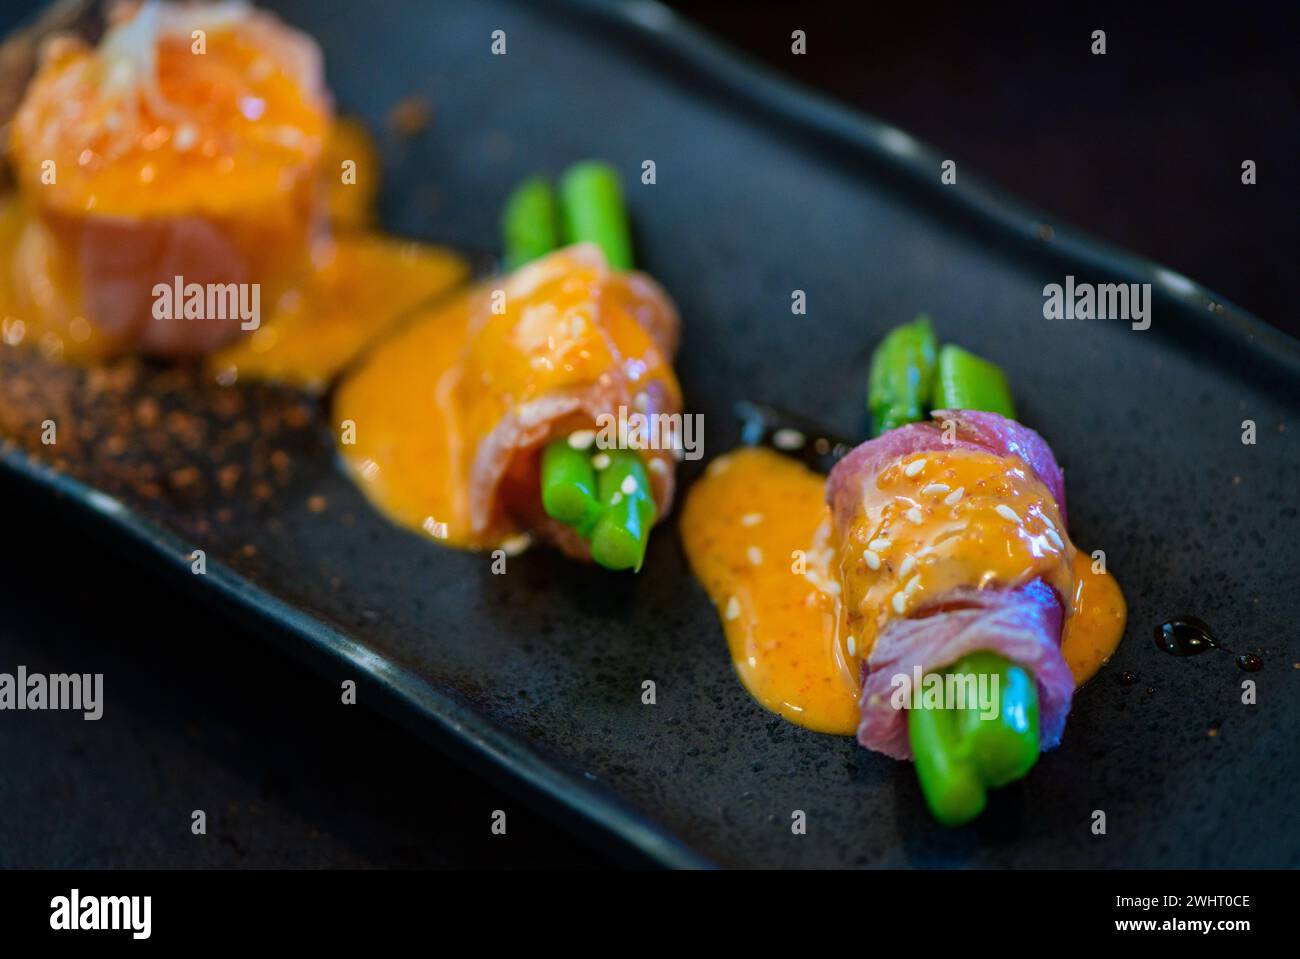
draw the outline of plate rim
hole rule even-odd
[[[552,7],[529,6],[532,12],[576,16],[581,26],[614,33],[622,43],[637,44],[685,63],[695,81],[702,78],[771,120],[798,127],[908,179],[908,188],[943,197],[968,215],[1037,252],[1045,249],[1041,232],[1050,226],[1052,255],[1145,284],[1186,308],[1199,326],[1270,363],[1283,376],[1300,378],[1300,341],[1180,273],[1088,235],[965,172],[959,184],[939,186],[940,152],[900,129],[828,99],[729,48],[657,0],[555,0]],[[376,657],[362,641],[281,599],[219,562],[209,563],[202,592],[251,616],[269,633],[295,637],[334,664],[360,673],[401,710],[421,721],[414,727],[441,750],[453,743],[468,748],[468,758],[516,780],[537,795],[591,823],[653,864],[675,868],[712,868],[720,865],[608,788],[551,762],[527,742],[405,667],[391,662],[382,672],[373,668]],[[188,546],[179,535],[89,484],[59,471],[0,437],[0,470],[57,501],[69,501],[84,515],[122,534],[164,568],[189,574]]]

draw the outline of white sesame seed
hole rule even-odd
[[[193,123],[184,123],[176,129],[172,142],[173,148],[181,152],[186,152],[196,144],[199,137],[199,131]]]
[[[737,598],[733,596],[729,598],[725,609],[724,616],[727,621],[734,620],[739,617],[741,611],[739,602]]]
[[[937,495],[949,493],[950,488],[947,484],[939,483],[930,483],[921,490],[922,495]]]
[[[591,463],[594,469],[599,470],[603,470],[609,467],[611,460],[607,453],[602,452],[592,456]]]
[[[762,551],[759,547],[750,545],[747,551],[747,556],[751,564],[755,566],[761,565],[763,561]]]
[[[502,549],[508,557],[513,557],[521,554],[528,549],[532,541],[531,536],[527,533],[523,533],[506,539],[501,545]]]
[[[772,442],[778,449],[791,450],[802,448],[806,442],[804,434],[797,430],[789,428],[782,428],[773,433]]]
[[[623,493],[620,491],[616,491],[610,499],[610,505],[617,505],[623,501]]]
[[[1003,518],[1011,522],[1020,523],[1021,519],[1014,509],[1004,504],[998,504],[995,508],[995,512]]]
[[[869,568],[874,571],[879,569],[881,565],[881,561],[878,554],[867,548],[863,553],[864,560]]]
[[[943,502],[949,506],[955,505],[961,499],[964,494],[964,487],[959,487],[955,490],[954,490],[945,497]]]
[[[809,570],[803,573],[803,578],[812,585],[820,592],[837,597],[841,593],[841,588],[839,582],[834,580],[828,580],[822,577],[813,570]]]
[[[887,537],[879,537],[868,542],[868,548],[877,552],[885,552],[891,547],[892,543]]]
[[[750,512],[742,516],[740,521],[742,526],[751,527],[760,523],[763,519],[763,514]]]
[[[904,593],[900,591],[895,593],[892,600],[892,605],[894,610],[897,614],[901,614],[905,611],[907,599]]]
[[[926,461],[923,457],[908,464],[904,471],[905,475],[910,478],[914,477],[922,471],[926,465]]]
[[[662,474],[669,472],[669,466],[664,460],[658,457],[653,457],[649,459],[649,469],[654,472]]]
[[[968,523],[964,521],[947,525],[939,534],[932,539],[933,544],[941,543],[958,535],[963,531],[968,528]],[[918,557],[926,555],[933,550],[933,546],[925,548],[919,552]]]
[[[630,496],[636,493],[639,488],[636,478],[631,475],[627,475],[620,484],[620,490],[625,494]]]
[[[898,575],[900,579],[904,578],[916,567],[916,557],[912,555],[907,555],[904,559],[898,571]]]
[[[923,521],[923,516],[921,510],[915,506],[906,511],[906,518],[910,520],[911,522],[920,525]]]
[[[921,579],[920,575],[918,574],[909,581],[904,588],[905,593],[909,595],[913,594],[920,587]]]
[[[847,638],[847,649],[850,656],[857,656],[856,647],[856,637],[850,634]]]
[[[595,440],[596,432],[588,429],[575,431],[570,434],[568,438],[568,445],[575,450],[585,450],[589,448]]]

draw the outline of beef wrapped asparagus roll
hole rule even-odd
[[[15,244],[12,283],[30,322],[77,345],[93,338],[103,351],[126,347],[167,354],[203,352],[237,336],[244,320],[237,312],[204,322],[187,322],[183,309],[154,312],[156,284],[257,284],[268,308],[305,267],[315,216],[317,178],[332,108],[316,43],[271,16],[231,0],[220,4],[121,3],[111,7],[108,29],[97,47],[71,36],[52,38],[13,121],[10,154],[24,201],[22,238]]]
[[[6,132],[15,189],[0,192],[0,312],[5,322],[4,345],[36,345],[49,356],[89,362],[132,351],[167,356],[205,354],[222,381],[263,376],[321,390],[361,347],[402,313],[461,282],[468,266],[451,252],[377,234],[366,228],[378,181],[379,159],[361,126],[335,117],[318,47],[312,39],[243,2],[185,3],[125,1],[106,5],[102,37],[88,15],[83,31],[48,36]]]
[[[1067,539],[1063,475],[1049,447],[1036,432],[993,413],[940,410],[932,423],[904,425],[856,448],[831,473],[826,491],[833,518],[836,572],[843,587],[845,627],[865,656],[858,739],[866,747],[902,759],[912,759],[906,714],[893,704],[894,676],[932,673],[978,651],[994,651],[1028,669],[1036,679],[1041,749],[1058,745],[1075,684],[1060,648],[1064,611],[1073,600],[1075,579],[1087,575],[1090,558],[1081,556]]]
[[[668,512],[673,498],[675,451],[672,443],[656,442],[646,425],[681,412],[681,393],[671,365],[678,338],[677,310],[664,290],[646,274],[616,267],[629,261],[616,176],[605,166],[583,163],[564,179],[562,228],[554,223],[556,199],[532,180],[506,206],[507,262],[524,265],[414,319],[401,332],[375,349],[339,389],[335,405],[345,463],[372,501],[395,521],[430,534],[448,545],[479,549],[547,541],[572,557],[617,569],[640,568],[650,527]],[[548,253],[562,232],[576,243]]]
[[[983,810],[986,791],[1025,775],[1041,751],[1059,744],[1075,688],[1096,672],[1118,644],[1125,621],[1125,600],[1103,565],[1074,547],[1067,531],[1064,477],[1050,448],[1036,432],[997,412],[938,407],[925,422],[913,422],[939,399],[964,394],[1010,412],[1010,398],[999,370],[966,352],[940,354],[937,372],[928,323],[898,330],[881,348],[895,353],[873,369],[873,408],[885,432],[853,449],[833,467],[828,479],[768,447],[744,449],[715,460],[687,499],[681,524],[688,557],[720,611],[737,670],[756,699],[795,722],[819,731],[854,735],[862,746],[898,759],[914,760],[924,795],[936,817],[949,824],[964,822]],[[765,430],[785,452],[811,439],[802,428]],[[899,357],[907,358],[892,388],[874,388]]]

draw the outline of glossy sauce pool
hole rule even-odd
[[[768,708],[798,724],[817,731],[851,735],[857,726],[860,663],[870,653],[869,638],[859,647],[849,627],[825,498],[825,478],[788,458],[766,449],[742,449],[715,460],[689,493],[680,520],[683,541],[693,569],[717,607],[737,671],[749,692]],[[1058,583],[1069,599],[1061,649],[1078,685],[1090,678],[1110,656],[1123,633],[1126,606],[1116,583],[1107,573],[1093,573],[1091,558],[1082,553],[1063,549]],[[966,553],[952,558],[978,567],[988,559],[967,545]],[[989,541],[984,547],[1010,556],[1009,547]],[[962,464],[956,466],[969,471],[984,464]],[[1035,555],[1040,564],[1052,558]]]

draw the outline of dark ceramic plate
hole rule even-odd
[[[146,496],[126,454],[114,460],[94,425],[53,460],[6,448],[5,471],[102,520],[111,534],[148,548],[188,585],[239,611],[337,673],[363,680],[362,697],[388,703],[436,740],[505,770],[566,820],[660,863],[820,866],[1300,866],[1293,791],[1300,776],[1300,644],[1296,631],[1296,503],[1300,480],[1300,346],[1181,276],[1096,244],[979,186],[964,169],[955,187],[939,184],[940,156],[898,131],[836,109],[773,81],[715,49],[658,5],[642,3],[614,10],[571,2],[542,8],[508,3],[278,3],[285,16],[320,39],[340,106],[382,128],[389,109],[413,93],[432,101],[434,125],[412,140],[387,142],[383,218],[389,229],[481,251],[495,246],[497,205],[520,176],[592,155],[611,158],[628,176],[641,260],[677,298],[686,324],[679,368],[690,410],[704,414],[709,456],[736,442],[732,403],[748,397],[799,410],[844,435],[863,435],[866,357],[888,327],[928,310],[945,336],[999,361],[1013,379],[1023,419],[1047,435],[1067,469],[1073,535],[1083,547],[1104,549],[1130,600],[1129,633],[1112,662],[1078,694],[1064,742],[1023,782],[1001,791],[976,825],[950,832],[929,820],[909,766],[795,727],[755,706],[734,676],[714,609],[689,574],[674,528],[660,529],[641,576],[612,576],[537,551],[493,576],[487,557],[447,551],[386,524],[335,470],[322,421],[303,422],[301,402],[274,390],[239,390],[241,410],[255,409],[275,439],[241,436],[185,378],[148,370],[121,401],[134,416],[141,396],[161,396],[161,414],[192,415],[224,457],[248,458],[244,477],[225,498],[182,417],[156,463],[200,465],[199,484],[166,473]],[[1042,287],[1065,279],[1152,283],[1153,323],[1142,333],[1119,321],[1044,321]],[[1206,618],[1233,648],[1262,654],[1265,669],[1247,678],[1226,654],[1177,661],[1157,653],[1150,638],[1155,623],[1182,611]],[[187,575],[193,547],[208,550],[208,576]],[[791,315],[792,290],[806,290],[808,315]],[[636,182],[645,159],[657,163],[657,185]],[[490,54],[491,33],[506,30],[507,56]],[[1241,704],[1243,678],[1256,681],[1258,705]],[[658,705],[641,705],[641,683],[656,682]],[[807,813],[807,835],[791,834],[792,811]],[[1092,833],[1094,810],[1106,812],[1106,835]],[[1257,443],[1242,444],[1245,419],[1257,424]]]

